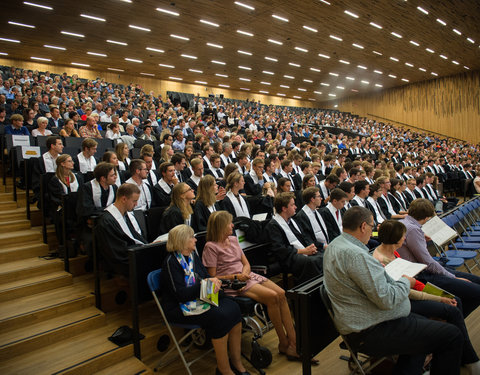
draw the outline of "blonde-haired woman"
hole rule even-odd
[[[172,155],[173,157],[174,152],[173,148],[169,145],[164,145],[164,146],[161,151],[161,158],[159,162],[159,164],[161,164],[165,162],[170,162]]]
[[[279,341],[278,349],[281,354],[286,354],[290,360],[299,360],[296,350],[296,334],[284,290],[267,278],[251,272],[250,265],[239,244],[237,237],[233,236],[233,230],[232,215],[226,211],[218,211],[211,214],[208,222],[206,244],[203,251],[202,260],[210,276],[230,280],[238,280],[246,282],[246,286],[238,291],[227,289],[226,293],[230,295],[240,295],[248,297],[267,306],[269,316],[275,328]]]
[[[129,157],[129,149],[127,144],[125,143],[118,143],[115,148],[115,152],[117,156],[119,163],[119,170],[121,171],[127,171],[131,160]]]
[[[195,251],[196,240],[192,228],[184,224],[175,227],[170,231],[167,246],[168,254],[163,263],[161,279],[163,284],[161,303],[168,320],[178,323],[199,325],[206,330],[207,336],[211,337],[217,361],[216,375],[230,375],[237,374],[248,375],[241,361],[241,314],[238,305],[233,301],[220,295],[218,308],[200,300],[200,287],[202,279],[210,279],[215,285],[215,291],[219,291],[221,283],[217,277],[210,277]],[[229,361],[228,350],[231,356],[231,362]]]
[[[226,192],[223,186],[219,188],[214,177],[211,175],[207,175],[202,177],[199,183],[197,193],[197,197],[194,208],[192,219],[192,225],[196,233],[197,232],[205,231],[207,228],[208,219],[213,212],[223,209],[222,201],[225,197]]]
[[[190,226],[192,222],[191,218],[193,211],[191,204],[195,197],[193,189],[185,183],[178,183],[172,190],[170,206],[165,211],[162,216],[162,219],[160,225],[160,229],[161,233],[168,233],[171,229],[180,224],[186,224]]]
[[[45,117],[39,117],[37,120],[37,124],[38,128],[33,130],[32,133],[32,137],[45,136],[53,135],[51,131],[47,129],[48,121],[49,120]]]
[[[239,217],[246,217],[251,218],[249,205],[240,192],[244,188],[245,182],[243,175],[238,172],[233,172],[228,176],[226,189],[227,193],[223,203],[224,205],[224,209],[231,213],[234,218]]]

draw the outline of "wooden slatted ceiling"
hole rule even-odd
[[[164,1],[134,0],[130,3],[119,0],[95,0],[75,1],[32,0],[33,3],[51,6],[52,10],[29,6],[18,0],[2,4],[3,10],[0,14],[0,38],[20,39],[21,43],[13,43],[0,40],[0,51],[15,59],[30,60],[32,56],[51,59],[53,64],[85,63],[98,70],[121,69],[130,74],[149,73],[160,79],[178,77],[189,83],[197,81],[207,82],[209,86],[229,85],[231,89],[249,88],[252,92],[267,91],[272,95],[279,93],[291,97],[310,98],[320,101],[354,95],[455,74],[480,68],[480,24],[480,2],[473,0],[433,0],[417,1],[385,0],[329,1],[330,5],[318,0],[245,0],[241,2],[255,7],[253,11],[237,5],[231,0],[205,0],[170,2]],[[106,22],[82,18],[80,13],[104,18]],[[180,13],[179,17],[159,12],[156,7]],[[11,25],[8,21],[34,25],[34,29]],[[61,31],[83,34],[83,38],[62,35]],[[44,44],[65,47],[66,51],[45,48]],[[132,29],[129,24],[149,28],[150,32]],[[220,27],[214,27],[200,22],[200,18],[215,23]],[[172,38],[170,34],[188,37],[188,41]],[[129,46],[108,43],[107,39],[123,42]],[[287,18],[289,23],[273,18],[272,14]],[[141,60],[141,64],[124,60],[126,57]],[[148,51],[147,47],[162,49],[164,53]],[[358,19],[344,13],[345,9],[357,14]],[[252,33],[253,37],[238,33],[237,29]],[[108,57],[90,55],[86,52],[103,53]],[[427,15],[418,10],[418,5],[428,11]],[[174,65],[174,69],[159,66],[158,64]],[[213,64],[212,60],[223,61],[225,65]],[[221,45],[221,49],[209,46],[205,43]],[[194,56],[198,59],[184,58],[181,54]],[[268,39],[279,41],[282,45],[271,43]],[[246,51],[253,55],[240,54],[238,50]],[[371,26],[371,22],[380,25],[382,29]],[[313,28],[318,32],[310,31],[302,26]],[[277,62],[265,59],[266,57],[276,58]],[[188,69],[200,70],[204,73],[193,72]],[[248,67],[252,70],[244,70],[238,66]],[[395,37],[392,32],[399,34],[402,38]],[[342,41],[334,39],[330,36],[340,37]],[[439,23],[437,19],[444,21],[446,25]]]

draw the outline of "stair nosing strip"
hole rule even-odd
[[[52,308],[58,306],[76,301],[83,299],[89,298],[89,296],[83,296],[77,298],[47,306],[33,310],[20,314],[16,315],[3,319],[0,320],[0,323],[23,316],[40,311]]]
[[[23,285],[16,287],[15,287],[8,289],[0,290],[0,293],[2,293],[17,289],[21,287],[25,287],[33,285],[37,285],[37,283],[31,283]],[[58,279],[65,278],[64,274],[63,276],[58,277],[46,280],[47,281],[57,280]]]
[[[93,360],[97,358],[115,351],[121,349],[125,347],[116,347],[102,353],[100,353],[94,356],[82,361],[65,368],[60,370],[56,372],[51,374],[52,375],[57,375],[81,365],[88,362]]]
[[[101,313],[97,313],[93,315],[76,321],[65,324],[61,326],[50,329],[46,331],[40,332],[36,334],[27,337],[14,341],[1,345],[0,344],[0,349],[4,348],[8,346],[22,342],[39,336],[47,333],[51,332],[70,326],[102,315]]]

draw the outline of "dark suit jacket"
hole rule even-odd
[[[260,195],[262,192],[262,186],[260,186],[260,184],[254,182],[253,178],[248,174],[244,176],[245,183],[245,187],[244,188],[247,195],[251,195],[253,196]]]
[[[327,227],[328,237],[329,235],[329,240],[331,241],[340,235],[341,233],[340,229],[337,224],[336,220],[326,206],[321,208],[320,207],[319,211]]]
[[[55,123],[53,119],[54,118],[49,118],[47,128],[51,130],[51,129],[56,127]],[[61,118],[59,118],[58,123],[58,128],[63,128],[64,124],[64,120]]]
[[[317,241],[310,219],[304,211],[302,209],[295,215],[294,219],[300,228],[302,233],[305,237],[309,243],[314,243],[317,249],[323,249],[323,244]],[[327,240],[328,242],[328,233],[326,233]]]
[[[382,197],[380,197],[377,199],[377,203],[378,203],[384,215],[387,219],[391,219],[391,214],[388,209],[388,206],[384,199],[386,198],[382,195]],[[386,199],[388,199],[387,197]]]

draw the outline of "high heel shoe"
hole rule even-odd
[[[230,362],[230,366],[235,375],[249,375],[251,374],[247,371],[242,372],[235,368],[235,367],[231,361]]]

